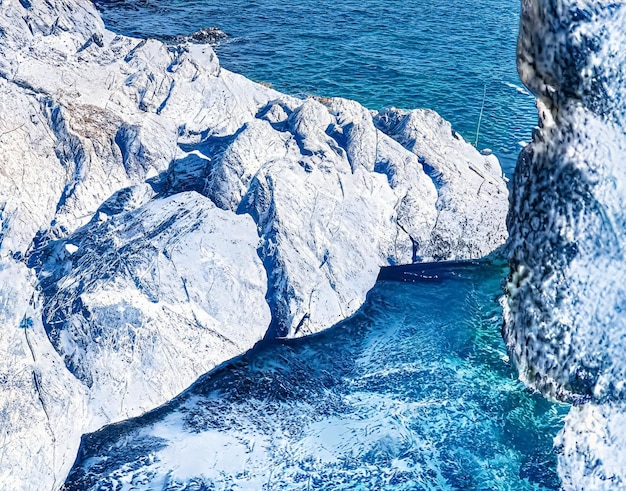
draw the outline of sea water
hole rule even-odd
[[[552,404],[525,389],[510,364],[500,333],[502,321],[499,299],[506,268],[501,264],[436,268],[413,284],[379,281],[361,311],[345,322],[315,337],[260,348],[200,380],[185,396],[147,416],[86,438],[68,489],[81,489],[100,480],[114,483],[128,473],[135,483],[170,479],[172,489],[223,489],[250,489],[251,483],[262,483],[263,489],[457,489],[462,490],[559,489],[553,441],[568,407]],[[373,109],[391,106],[405,108],[430,107],[441,113],[469,142],[494,149],[511,175],[520,143],[528,139],[536,120],[533,98],[521,86],[514,67],[520,0],[416,0],[302,1],[292,4],[270,0],[214,2],[203,0],[99,1],[107,26],[128,35],[161,37],[182,34],[217,25],[231,36],[215,48],[224,67],[255,80],[270,83],[278,90],[300,96],[311,94],[352,98]],[[179,478],[186,452],[175,447],[187,441],[183,433],[199,434],[207,456],[229,438],[231,452],[240,441],[253,440],[244,472],[229,472],[235,458],[221,465],[218,451],[209,468],[198,468]],[[159,428],[178,427],[174,444]],[[150,454],[149,466],[130,465]],[[158,442],[158,450],[150,451],[149,441]]]

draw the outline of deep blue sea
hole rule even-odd
[[[260,348],[203,378],[182,397],[144,417],[85,438],[83,452],[88,474],[75,473],[69,489],[83,489],[87,482],[111,482],[130,472],[133,480],[171,479],[171,489],[255,489],[245,484],[261,478],[264,489],[459,490],[551,490],[559,487],[553,441],[568,407],[552,404],[525,389],[509,364],[501,334],[501,282],[507,271],[503,262],[445,268],[414,284],[380,281],[356,316],[316,337]],[[147,0],[99,1],[107,27],[124,34],[159,37],[190,33],[204,27],[218,26],[231,36],[215,48],[224,67],[293,95],[339,96],[356,99],[368,107],[434,108],[473,144],[483,101],[485,105],[477,147],[494,149],[508,175],[512,173],[520,141],[527,141],[536,120],[533,98],[521,87],[514,64],[520,0],[365,0],[280,2],[276,0]],[[206,453],[220,450],[214,435],[256,435],[267,443],[271,461],[237,474],[213,468],[211,479],[200,470],[185,483],[172,478],[183,463],[161,428],[177,424],[186,413],[195,417],[182,427],[191,434],[202,435]],[[152,440],[163,450],[150,453],[151,467],[131,463],[144,461]]]
[[[500,157],[505,172],[510,175],[514,167],[520,141],[528,141],[536,119],[533,97],[523,89],[516,72],[515,53],[521,0],[325,0],[289,2],[274,0],[98,0],[106,24],[115,31],[131,35],[156,37],[191,33],[205,27],[218,26],[231,36],[215,48],[224,67],[258,81],[269,83],[278,90],[295,95],[340,96],[357,100],[371,109],[393,106],[408,109],[423,107],[434,109],[451,122],[467,141],[475,143],[481,108],[485,100],[478,142],[478,148],[490,147]]]

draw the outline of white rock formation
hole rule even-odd
[[[626,409],[623,402],[603,404],[590,403],[572,408],[565,421],[565,426],[556,438],[555,447],[559,453],[558,471],[565,489],[573,491],[606,490],[620,490],[626,488],[626,432]]]
[[[140,414],[165,402],[186,388],[199,376],[224,361],[246,351],[263,337],[270,321],[269,309],[265,299],[267,277],[256,251],[258,241],[255,224],[249,216],[232,214],[219,209],[208,199],[194,192],[184,192],[162,199],[153,199],[138,209],[102,220],[103,211],[98,212],[93,222],[79,229],[68,240],[51,244],[46,250],[46,261],[40,274],[42,291],[48,299],[42,311],[50,340],[72,373],[89,388],[89,404],[96,412],[95,417],[100,425]]]
[[[36,291],[36,277],[25,265],[0,258],[0,490],[31,490],[56,489],[62,484],[74,461],[87,414],[87,389],[67,369],[62,359],[50,344],[42,323],[40,298]]]
[[[3,418],[23,423],[12,425],[0,465],[1,489],[43,489],[59,487],[81,433],[162,404],[212,367],[253,346],[262,337],[299,336],[324,329],[357,311],[382,266],[422,260],[480,257],[505,241],[506,188],[496,158],[481,156],[434,113],[422,111],[373,113],[345,99],[298,101],[222,69],[210,46],[193,44],[167,46],[157,41],[126,38],[106,30],[91,3],[80,0],[4,0],[0,8],[0,253],[3,263],[2,299],[15,294],[15,285],[24,285],[23,298],[42,297],[31,316],[40,351],[54,361],[40,367],[13,340],[28,331],[17,330],[21,313],[4,302],[0,338],[12,355],[4,380],[41,370],[36,386],[25,382],[0,395]],[[28,420],[21,407],[41,408],[40,393],[57,394],[44,400],[50,424],[35,416],[29,434],[23,431]]]

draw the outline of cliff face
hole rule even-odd
[[[0,447],[0,483],[9,490],[58,488],[72,463],[81,433],[136,415],[167,401],[212,367],[248,349],[264,337],[294,337],[316,332],[354,314],[375,282],[380,266],[416,261],[481,257],[504,242],[507,193],[497,159],[480,155],[433,112],[424,110],[371,112],[351,100],[293,99],[222,69],[210,46],[193,44],[167,46],[154,40],[131,39],[108,32],[90,2],[67,0],[38,2],[3,0],[0,18],[0,316],[0,372],[3,443]]]
[[[626,220],[626,130],[626,49],[626,4],[620,2],[572,0],[533,0],[524,2],[518,50],[518,66],[523,82],[537,95],[540,123],[530,144],[522,153],[517,165],[508,224],[511,237],[511,271],[505,313],[505,338],[525,382],[550,397],[575,403],[559,440],[559,467],[565,489],[623,489],[626,485],[626,434],[617,429],[624,419],[626,326],[624,256]]]

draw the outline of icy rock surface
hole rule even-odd
[[[623,421],[626,337],[624,248],[626,224],[626,178],[624,164],[626,157],[626,30],[626,2],[567,0],[533,0],[524,2],[518,50],[518,66],[523,82],[537,95],[540,121],[531,144],[523,150],[517,165],[508,224],[512,249],[504,336],[524,381],[550,397],[586,405],[573,409],[560,439],[560,469],[565,489],[622,489],[626,484],[626,436],[617,422]]]
[[[56,361],[40,369],[58,383],[57,396],[47,401],[51,424],[31,427],[31,443],[7,447],[12,460],[2,460],[0,472],[12,489],[41,489],[57,487],[82,433],[163,404],[207,370],[253,346],[262,337],[294,337],[320,331],[353,314],[363,302],[381,266],[423,260],[480,257],[504,243],[507,192],[497,159],[480,155],[433,112],[389,110],[379,115],[345,99],[294,99],[222,69],[210,46],[192,43],[172,45],[120,36],[106,30],[90,2],[74,0],[49,1],[3,0],[0,18],[0,257],[10,273],[0,287],[2,299],[15,294],[15,284],[24,285],[23,295],[39,299],[32,316],[42,351]],[[6,413],[18,418],[20,405],[39,411],[41,397],[24,381],[14,399],[0,395]],[[8,312],[1,333],[9,349],[17,348],[13,316]],[[32,362],[22,353],[19,361],[6,366],[7,373],[28,373]],[[21,472],[38,457],[27,479]],[[7,279],[27,274],[28,282]]]

